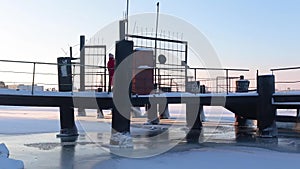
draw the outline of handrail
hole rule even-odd
[[[16,60],[0,60],[0,62],[4,62],[17,63],[24,63],[33,64],[37,64],[52,65],[58,65],[58,63],[42,62],[25,61]],[[73,63],[70,65],[82,66],[87,67],[102,68],[108,68],[103,66],[87,65],[82,65],[78,63]]]
[[[273,76],[274,72],[291,70],[299,70],[300,68],[300,67],[296,67],[297,66],[293,67],[286,67],[280,68],[270,69],[271,72],[272,70],[272,74]],[[284,81],[280,80],[282,81],[275,81],[275,84],[283,84],[287,85],[288,84],[292,85],[298,83],[300,83],[300,81],[298,80],[288,80]],[[289,91],[291,86],[287,86],[287,87]],[[293,86],[294,88],[295,86],[295,85]],[[285,87],[284,85],[283,87]]]
[[[239,69],[225,68],[202,68],[198,67],[200,68],[187,68],[189,69],[204,70],[215,70],[228,71],[226,70],[231,71],[249,71],[249,69]]]
[[[300,67],[288,67],[284,68],[280,68],[270,69],[270,71],[275,72],[273,71],[278,71],[289,70],[300,69]]]
[[[178,68],[172,67],[171,68],[165,67],[154,67],[144,68],[146,69],[169,70],[188,70],[195,71],[193,76],[185,76],[190,78],[189,79],[194,77],[194,80],[197,81],[197,80],[209,82],[210,83],[216,80],[215,78],[211,78],[209,81],[207,78],[204,80],[200,80],[197,75],[197,71],[225,71],[226,75],[222,78],[227,81],[226,82],[222,88],[226,89],[227,94],[231,89],[231,80],[234,78],[239,78],[237,77],[231,77],[229,73],[229,72],[236,71],[249,71],[249,69],[226,68],[213,68],[197,67],[193,67],[191,68],[187,66],[183,65],[182,67],[176,67]],[[34,88],[34,86],[36,83],[35,75],[56,75],[56,73],[52,72],[54,73],[39,72],[36,70],[36,66],[40,64],[47,65],[58,65],[58,63],[40,62],[25,61],[15,60],[0,60],[0,62],[20,63],[31,64],[32,64],[33,68],[31,71],[23,71],[25,72],[19,71],[6,70],[0,71],[0,72],[7,73],[17,73],[32,74],[31,84],[32,86],[32,91]],[[97,75],[103,76],[103,74],[102,70],[108,68],[105,66],[85,65],[81,65],[80,63],[74,63],[70,64],[74,67],[72,68],[75,69],[75,67],[84,66],[94,68],[99,70],[95,72],[87,72],[87,74],[93,75]],[[170,74],[166,75],[162,75],[160,76],[165,76],[167,77],[161,78],[159,79],[165,81],[161,82],[165,84],[170,84],[169,80],[177,78],[179,78],[179,76],[175,75],[172,78],[168,79],[167,76],[171,76]],[[73,76],[79,75],[77,74],[74,69]],[[105,83],[101,82],[101,85],[106,85]],[[186,86],[183,82],[182,87]],[[181,80],[183,77],[180,76]]]

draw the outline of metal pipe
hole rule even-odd
[[[35,71],[36,63],[34,63],[33,66],[33,76],[32,85],[32,89],[31,94],[33,95],[34,94],[34,90],[35,76]]]
[[[57,63],[52,63],[42,62],[38,62],[24,61],[10,60],[0,60],[0,62],[4,62],[19,63],[24,63],[35,64],[33,63],[40,64],[46,64],[53,65],[57,65]]]
[[[288,68],[284,68],[270,69],[270,71],[273,71],[271,72],[276,71],[289,70],[300,69],[300,67],[286,67]]]

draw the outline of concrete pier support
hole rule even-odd
[[[202,105],[196,104],[190,103],[192,104],[187,103],[186,106],[186,116],[187,126],[189,129],[188,134],[187,132],[186,138],[187,142],[192,143],[197,143],[199,142],[199,138],[201,134],[202,130],[202,125],[201,114],[203,114],[203,107]]]
[[[148,104],[146,105],[147,119],[147,124],[155,125],[159,124],[160,121],[158,117],[158,111],[157,104]]]
[[[65,137],[78,136],[78,133],[77,128],[75,124],[74,113],[74,108],[70,106],[61,106],[60,109],[60,123],[61,127],[60,134],[56,135],[59,137]]]
[[[186,115],[187,127],[192,130],[201,130],[202,126],[202,122],[201,117],[200,117],[203,112],[203,105],[195,104],[191,103],[187,103],[186,106]]]
[[[239,127],[243,127],[246,126],[247,119],[241,116],[237,115],[235,115],[235,126]]]
[[[168,104],[167,105],[161,104],[157,105],[159,106],[158,109],[160,115],[160,119],[169,119],[170,117],[169,111]]]
[[[84,108],[78,108],[78,112],[77,116],[86,116],[86,112]]]
[[[276,115],[276,109],[272,104],[272,96],[275,91],[275,80],[274,75],[264,75],[262,76],[258,76],[257,83],[257,91],[259,95],[258,99],[257,110],[257,116],[259,132],[259,136],[264,137],[276,137],[278,133],[275,121]]]
[[[98,110],[97,108],[97,118],[99,119],[104,118],[103,110],[99,108]]]
[[[141,108],[139,107],[131,107],[131,114],[133,118],[139,118],[144,117],[142,115]]]

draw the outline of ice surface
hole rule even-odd
[[[77,145],[76,150],[72,156],[70,149],[65,149],[60,147],[60,142],[51,140],[55,138],[55,133],[58,133],[60,128],[59,123],[59,112],[57,108],[44,108],[6,107],[0,107],[0,134],[10,134],[5,136],[10,141],[4,141],[10,148],[11,157],[18,159],[23,160],[27,168],[45,168],[49,169],[58,168],[69,168],[63,166],[70,166],[74,168],[110,168],[127,168],[134,169],[149,168],[153,169],[198,168],[226,168],[235,169],[270,168],[274,169],[291,168],[298,168],[298,162],[300,154],[294,153],[283,153],[257,148],[250,147],[230,146],[224,147],[216,146],[208,147],[198,146],[198,149],[187,151],[168,152],[154,157],[142,159],[116,158],[115,156],[111,157],[99,151],[94,144],[85,145],[87,141],[83,140],[81,144]],[[96,110],[91,114],[87,111],[88,117],[80,117],[85,120],[77,121],[77,126],[79,130],[84,130],[87,132],[95,131],[101,134],[87,134],[85,139],[94,139],[102,137],[97,143],[109,142],[109,136],[104,133],[110,133],[110,123],[104,124],[104,122],[99,123],[96,119]],[[234,116],[224,108],[220,107],[204,107],[205,112],[209,121],[214,120],[221,116],[225,117],[226,121],[233,122]],[[22,168],[23,162],[5,158],[0,158],[0,169],[7,169]],[[49,144],[57,143],[59,147],[48,151],[35,149],[31,147],[24,147],[24,143],[42,144],[45,142]],[[171,116],[185,114],[185,105],[171,105],[170,110]],[[138,142],[133,142],[143,147],[149,151],[155,148],[154,145],[155,140],[148,145],[143,138]],[[289,139],[287,144],[297,150],[298,140]],[[133,130],[138,135],[144,135],[148,130],[141,128]],[[41,134],[29,135],[32,133],[48,133],[55,132],[46,135],[50,137],[42,138]],[[223,140],[231,139],[221,130],[220,136],[224,134]],[[102,156],[110,160],[99,162]],[[172,139],[172,134],[170,134],[168,139]],[[88,121],[89,118],[94,119],[94,121]],[[60,167],[53,167],[54,163]],[[14,138],[23,138],[18,141]],[[161,142],[162,138],[155,141]],[[136,153],[135,148],[131,153]],[[83,139],[83,135],[81,135],[79,139]],[[21,133],[23,135],[12,135]],[[138,139],[138,137],[133,137],[133,139]],[[230,133],[234,134],[234,130]]]
[[[298,168],[298,161],[300,157],[300,154],[283,153],[257,148],[243,147],[239,147],[227,146],[229,147],[209,148],[205,148],[183,152],[170,153],[157,156],[151,158],[139,159],[132,159],[124,158],[116,160],[110,160],[105,162],[98,166],[98,168],[109,168],[122,169],[126,168],[131,169],[172,169],[199,168],[220,169],[222,168],[227,169],[227,168],[234,169],[250,169],[257,168],[255,169],[268,168],[276,169],[291,168]]]

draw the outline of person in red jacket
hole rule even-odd
[[[112,85],[113,87],[113,78],[114,72],[115,62],[114,55],[110,53],[109,54],[109,61],[107,63],[107,67],[109,74],[109,93],[111,90]]]

